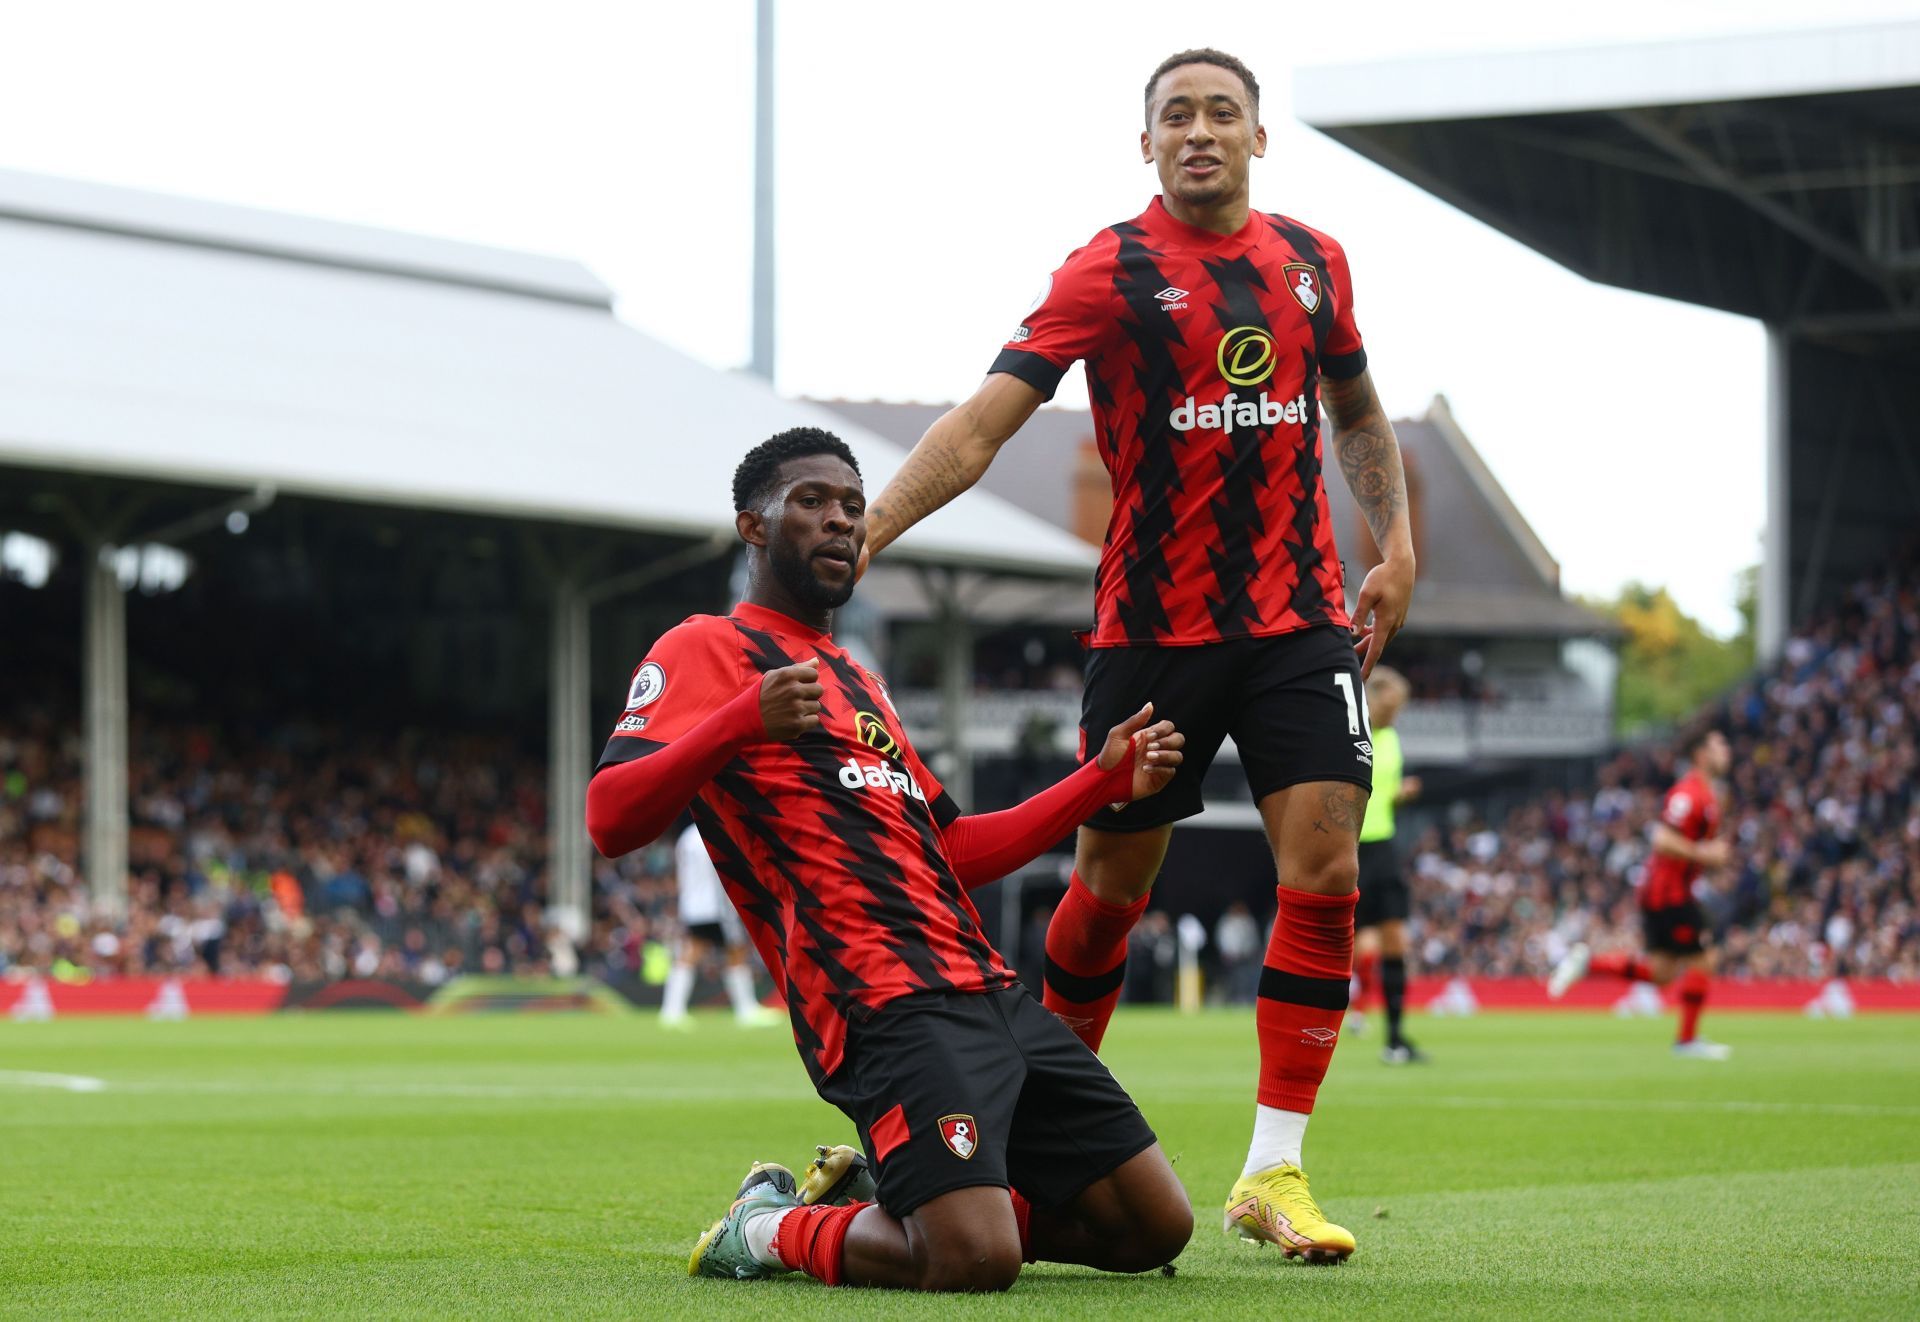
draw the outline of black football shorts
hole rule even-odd
[[[1374,927],[1388,920],[1406,921],[1410,914],[1410,889],[1402,869],[1396,841],[1389,839],[1359,843],[1358,897],[1354,921],[1356,928]]]
[[[844,1062],[819,1086],[820,1095],[852,1118],[876,1174],[878,1203],[895,1217],[905,1217],[929,1200],[960,1188],[987,1185],[1015,1188],[1037,1208],[1061,1206],[1156,1142],[1154,1133],[1108,1069],[1061,1021],[1018,985],[990,992],[928,992],[901,998],[849,1023]]]
[[[1166,789],[1117,811],[1103,806],[1086,824],[1107,831],[1150,830],[1200,813],[1204,778],[1226,735],[1233,736],[1255,802],[1295,783],[1341,780],[1372,789],[1371,737],[1359,664],[1349,633],[1337,626],[1325,625],[1280,635],[1177,647],[1137,645],[1088,649],[1081,728],[1084,750],[1098,751],[1111,729],[1152,700],[1156,719],[1169,719],[1185,734],[1184,761]]]
[[[716,947],[723,947],[729,944],[727,934],[718,920],[707,922],[696,922],[688,924],[685,929],[685,934],[689,937]]]
[[[1642,910],[1643,939],[1647,951],[1680,955],[1698,954],[1704,952],[1707,922],[1704,912],[1696,901],[1690,898],[1678,905]]]

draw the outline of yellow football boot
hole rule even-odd
[[[1309,1264],[1340,1265],[1357,1247],[1351,1232],[1327,1221],[1310,1192],[1306,1175],[1298,1166],[1281,1165],[1241,1178],[1235,1185],[1225,1208],[1224,1231],[1244,1239],[1278,1246],[1287,1258],[1299,1257]]]
[[[864,1153],[845,1145],[816,1145],[817,1156],[806,1168],[797,1190],[797,1195],[803,1205],[821,1204],[843,1206],[857,1202],[873,1202],[876,1196],[876,1183]]]

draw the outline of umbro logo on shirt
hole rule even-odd
[[[1156,293],[1153,297],[1157,300],[1169,311],[1186,308],[1188,305],[1184,300],[1188,297],[1189,291],[1173,286],[1169,286]]]

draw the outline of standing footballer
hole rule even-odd
[[[1068,257],[973,397],[936,421],[868,512],[871,553],[969,488],[1075,362],[1084,359],[1100,448],[1116,498],[1099,568],[1081,727],[1090,744],[1148,693],[1187,735],[1186,761],[1167,789],[1150,800],[1094,814],[1079,833],[1074,877],[1047,933],[1045,1003],[1097,1048],[1122,987],[1129,931],[1143,912],[1176,821],[1200,812],[1203,775],[1226,735],[1234,736],[1278,866],[1278,909],[1258,994],[1260,1067],[1254,1135],[1243,1174],[1226,1203],[1227,1230],[1314,1261],[1343,1261],[1354,1238],[1320,1213],[1300,1168],[1303,1135],[1347,1005],[1357,870],[1356,840],[1372,777],[1363,678],[1404,620],[1414,581],[1414,557],[1398,444],[1369,379],[1345,253],[1330,237],[1288,217],[1250,210],[1249,162],[1266,151],[1255,77],[1238,58],[1199,48],[1167,58],[1147,81],[1142,156],[1156,167],[1162,191],[1138,217],[1110,226]],[[1365,580],[1350,618],[1322,477],[1321,405],[1331,420],[1330,442],[1384,558]]]

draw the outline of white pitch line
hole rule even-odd
[[[1477,1097],[1473,1096],[1413,1096],[1370,1095],[1361,1097],[1340,1097],[1335,1104],[1418,1107],[1422,1105],[1456,1109],[1695,1112],[1765,1114],[1817,1114],[1867,1116],[1920,1116],[1920,1106],[1873,1104],[1731,1100]]]
[[[0,1070],[0,1084],[12,1084],[22,1086],[55,1088],[73,1092],[97,1092],[108,1088],[106,1081],[98,1078],[66,1074]]]
[[[112,1085],[116,1091],[144,1093],[347,1097],[442,1097],[503,1100],[592,1100],[658,1102],[743,1100],[766,1101],[812,1100],[813,1095],[796,1086],[709,1088],[633,1086],[621,1083],[604,1086],[461,1082],[407,1082],[209,1081],[174,1079],[119,1080]]]

